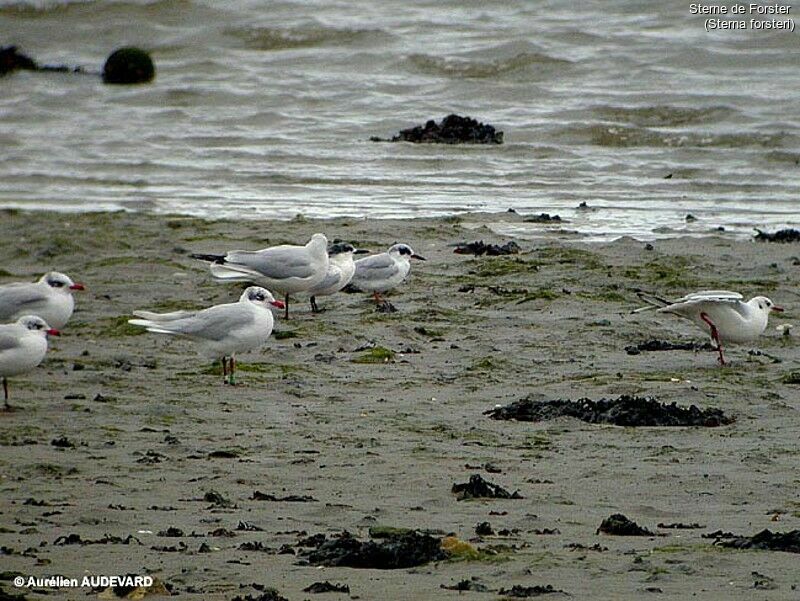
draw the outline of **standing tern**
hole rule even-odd
[[[415,253],[411,247],[403,243],[394,245],[385,252],[360,259],[355,262],[355,272],[352,279],[352,284],[362,290],[373,293],[376,302],[382,302],[380,294],[385,293],[399,285],[407,276],[410,270],[410,258],[425,260],[425,258]]]
[[[354,248],[350,243],[336,242],[328,249],[329,263],[325,278],[316,285],[307,291],[310,296],[310,302],[313,313],[321,312],[316,303],[316,297],[332,295],[341,290],[351,282],[355,271],[354,254],[368,253],[368,251]]]
[[[0,377],[2,375],[5,405],[5,411],[13,410],[8,401],[9,397],[7,377],[20,374],[28,371],[39,365],[45,356],[48,347],[47,335],[59,335],[59,330],[50,327],[46,321],[37,315],[26,315],[21,317],[14,323],[0,325]]]
[[[223,374],[223,382],[235,385],[235,354],[255,349],[264,344],[271,334],[274,321],[270,306],[284,308],[284,303],[275,299],[269,291],[261,287],[251,286],[244,291],[238,302],[218,305],[198,311],[178,311],[162,314],[139,310],[132,313],[140,319],[130,319],[129,324],[145,327],[149,332],[173,335],[184,336],[198,343],[201,355],[213,360],[221,359]]]
[[[673,301],[642,292],[637,293],[648,306],[633,311],[638,312],[656,309],[659,313],[671,313],[689,320],[708,333],[717,345],[720,365],[725,365],[722,342],[739,344],[750,342],[758,338],[766,329],[769,315],[771,311],[783,312],[783,308],[776,306],[768,297],[756,296],[745,303],[740,293],[721,290],[710,290],[693,293]]]
[[[255,251],[232,250],[223,255],[203,254],[192,254],[190,257],[211,262],[210,269],[213,277],[219,281],[240,282],[251,282],[265,287],[285,297],[285,318],[289,319],[289,298],[291,294],[308,291],[324,279],[328,268],[327,238],[322,233],[315,233],[304,246],[282,245]]]

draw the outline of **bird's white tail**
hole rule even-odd
[[[176,334],[177,332],[171,330],[160,324],[151,321],[146,319],[130,319],[128,323],[146,328],[149,332],[165,334]]]
[[[236,282],[248,282],[259,276],[259,274],[245,267],[217,264],[210,264],[210,270],[212,275],[215,279],[220,280]]]

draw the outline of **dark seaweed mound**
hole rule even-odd
[[[552,585],[548,585],[542,586],[538,585],[527,587],[518,585],[514,585],[511,589],[499,589],[498,594],[513,598],[528,598],[535,597],[547,594],[562,593],[564,592],[560,590],[554,589]]]
[[[422,565],[428,562],[442,560],[447,557],[441,546],[440,539],[414,531],[410,531],[383,540],[379,543],[374,541],[361,541],[354,538],[348,533],[343,533],[341,537],[324,541],[316,549],[303,553],[309,564],[314,565],[377,569],[399,569]]]
[[[481,240],[457,245],[453,252],[457,254],[471,254],[477,256],[485,255],[490,256],[500,256],[520,253],[521,249],[516,242],[510,241],[502,245],[494,244],[486,244]]]
[[[669,404],[661,403],[652,398],[623,395],[616,399],[593,401],[591,399],[534,401],[529,398],[518,400],[506,406],[494,408],[483,413],[493,419],[537,422],[566,416],[576,418],[589,423],[598,423],[625,426],[694,426],[715,427],[732,423],[734,419],[725,415],[720,409],[712,408],[703,410],[694,405],[687,407],[679,406],[675,403]]]
[[[453,484],[451,491],[457,495],[457,500],[462,500],[472,498],[488,498],[521,499],[523,498],[518,491],[511,493],[500,486],[485,480],[478,474],[471,475],[468,483],[457,484]]]
[[[562,218],[558,214],[552,215],[548,213],[539,213],[541,214],[526,217],[522,220],[525,222],[540,223],[558,223],[563,222]]]
[[[782,551],[796,553],[800,553],[800,530],[796,529],[789,532],[783,533],[777,532],[773,533],[768,528],[751,537],[743,536],[736,536],[729,540],[716,542],[719,546],[741,549],[750,549]]]
[[[710,351],[717,350],[709,342],[701,343],[693,341],[682,343],[676,343],[668,341],[656,339],[650,339],[630,346],[626,346],[624,350],[630,355],[636,355],[643,351],[670,351],[679,350],[702,351]]]
[[[345,593],[350,594],[350,589],[349,585],[344,584],[332,583],[327,580],[323,582],[316,582],[303,589],[303,591],[317,594],[330,592]]]
[[[370,138],[371,141],[390,142],[396,142],[403,141],[415,143],[430,143],[453,144],[467,143],[478,144],[503,144],[503,132],[497,132],[493,126],[481,123],[471,118],[452,114],[445,117],[439,125],[433,120],[427,121],[425,125],[402,130],[390,139],[384,139],[377,137]]]
[[[757,233],[754,237],[755,241],[766,242],[776,242],[783,243],[800,242],[800,230],[792,228],[785,228],[772,233],[764,232],[756,229]]]
[[[609,535],[628,536],[657,536],[657,534],[647,529],[642,527],[622,514],[613,514],[602,521],[596,533],[601,533]]]

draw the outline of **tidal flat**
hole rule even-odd
[[[323,580],[359,599],[504,598],[519,594],[637,600],[652,592],[660,599],[796,599],[800,585],[796,553],[722,547],[713,532],[751,536],[765,529],[786,533],[800,528],[800,378],[798,336],[782,336],[774,327],[794,322],[800,310],[800,244],[757,243],[724,235],[659,240],[649,245],[630,238],[594,244],[544,228],[536,240],[517,240],[521,254],[494,257],[453,254],[456,244],[478,240],[500,244],[508,241],[480,224],[503,217],[479,214],[447,219],[238,221],[127,213],[66,214],[2,211],[0,215],[1,283],[33,279],[53,268],[88,286],[76,296],[76,311],[38,369],[10,380],[14,412],[0,414],[0,545],[3,551],[2,590],[31,599],[83,598],[88,590],[12,587],[13,576],[150,575],[180,599],[309,599]],[[327,311],[312,315],[306,298],[296,298],[289,321],[276,311],[275,332],[264,349],[238,357],[240,386],[224,386],[218,368],[199,358],[188,341],[147,334],[126,322],[134,309],[195,309],[237,299],[242,287],[212,281],[206,265],[187,254],[305,242],[317,230],[376,252],[403,241],[429,260],[414,263],[407,282],[388,296],[398,312],[380,314],[368,294],[342,293],[317,300]],[[720,368],[701,331],[671,315],[635,314],[638,287],[668,297],[703,289],[733,289],[749,297],[763,293],[785,308],[754,346],[725,349],[731,364]],[[716,427],[626,427],[588,423],[568,417],[536,422],[494,420],[483,412],[524,399],[615,399],[623,394],[725,412],[733,421]],[[379,569],[311,564],[308,558],[344,531],[362,541],[442,539],[445,551],[414,567]],[[457,498],[452,488],[476,475],[522,498]],[[656,536],[612,536],[597,532],[604,519],[621,513]],[[686,346],[684,350],[626,352],[653,339]]]

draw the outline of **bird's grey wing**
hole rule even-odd
[[[0,352],[10,350],[20,346],[19,338],[18,337],[6,332],[0,331]]]
[[[382,253],[382,254],[366,257],[355,262],[356,267],[355,272],[354,279],[359,279],[376,280],[389,278],[397,273],[398,267],[394,260],[388,254]]]
[[[219,305],[201,311],[189,318],[176,320],[162,324],[167,328],[188,337],[216,341],[222,340],[233,330],[251,325],[255,321],[252,311],[238,303]]]
[[[705,290],[689,294],[675,302],[679,302],[703,300],[725,302],[730,302],[743,299],[743,297],[740,293],[723,290]]]
[[[160,323],[189,318],[196,315],[197,311],[191,311],[183,310],[167,313],[158,313],[142,310],[133,311],[133,315],[155,322]]]
[[[737,312],[741,317],[746,318],[750,317],[751,310],[749,306],[741,300],[734,298],[718,297],[720,298],[715,298],[697,299],[689,302],[702,310],[707,311],[713,307],[724,306]]]
[[[313,295],[318,290],[325,290],[339,283],[339,281],[341,274],[341,270],[337,268],[333,269],[329,268],[324,278],[324,279],[307,292]]]
[[[679,301],[657,310],[658,312],[669,313],[673,313],[685,317],[691,318],[692,315],[697,315],[696,311],[703,311],[707,312],[713,308],[724,306],[734,310],[742,316],[746,318],[749,314],[749,306],[741,300],[741,295],[724,291],[706,291],[704,296],[697,292],[693,295],[688,295],[686,300]]]
[[[303,279],[309,278],[318,272],[318,266],[313,263],[310,254],[302,247],[276,247],[258,251],[231,251],[225,256],[226,262],[244,266],[257,272],[270,279],[281,280],[293,277]]]
[[[35,286],[30,284],[10,284],[5,286],[0,287],[0,319],[4,320],[9,318],[16,314],[21,310],[29,310],[33,312],[39,305],[47,300],[47,296],[42,290]]]

